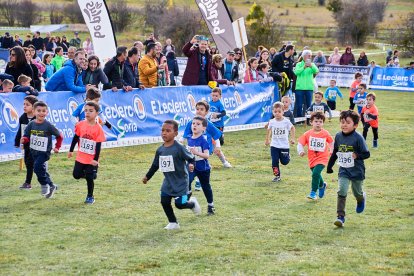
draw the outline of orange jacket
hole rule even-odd
[[[157,86],[158,74],[158,72],[157,63],[155,59],[148,56],[149,55],[144,55],[139,62],[138,67],[139,77],[140,83],[146,87],[146,88],[150,88],[156,86]]]

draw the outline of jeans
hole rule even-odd
[[[24,151],[24,161],[26,168],[26,178],[25,183],[31,184],[32,179],[34,170],[34,161],[32,156],[30,150],[25,148]]]
[[[44,152],[37,152],[36,154],[32,154],[32,157],[34,161],[34,171],[40,184],[45,185],[54,186],[49,174],[47,171],[47,161],[48,161],[50,157],[48,153]]]
[[[296,117],[304,117],[307,109],[309,108],[312,102],[313,92],[312,90],[296,90],[295,93],[295,101]]]
[[[338,216],[345,216],[346,199],[348,190],[349,189],[349,185],[351,182],[352,191],[358,203],[364,200],[363,193],[363,180],[351,180],[347,178],[343,177],[339,177],[338,180],[338,190],[337,195],[338,193],[337,202],[337,212]]]

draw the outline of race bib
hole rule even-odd
[[[312,135],[309,139],[309,149],[313,151],[319,152],[323,152],[325,151],[326,143],[326,139],[324,138],[320,138],[312,137]]]
[[[361,99],[358,104],[359,107],[364,107],[366,104],[366,99]]]
[[[79,151],[87,154],[94,155],[95,155],[96,143],[95,141],[84,138],[80,138],[80,146]]]
[[[201,147],[199,146],[195,147],[187,147],[188,151],[191,152],[190,149],[193,148],[197,151],[195,152],[199,152],[201,153],[203,152]],[[195,158],[195,162],[196,161],[204,160],[205,159],[199,156],[194,154]]]
[[[329,98],[333,98],[336,97],[337,93],[335,90],[329,90],[328,95]]]
[[[213,118],[212,114],[213,116],[213,114],[217,116],[218,115],[220,115],[220,113],[216,112],[212,112],[210,116],[210,121],[213,122],[217,122],[221,120],[221,118]]]
[[[349,168],[354,167],[354,160],[352,156],[353,153],[351,152],[337,152],[338,160],[338,165],[341,167],[345,168]]]
[[[367,122],[374,120],[368,116],[368,114],[364,113],[364,121]]]
[[[324,113],[324,107],[322,106],[313,106],[313,112],[320,112]]]
[[[274,140],[277,139],[282,139],[286,137],[287,131],[285,128],[273,128],[272,137]]]
[[[173,159],[172,155],[167,155],[169,156],[160,156],[159,159],[159,167],[162,173],[163,172],[174,172],[175,170]]]
[[[47,137],[42,137],[34,135],[31,135],[30,138],[30,148],[34,150],[45,152],[47,151],[48,139]]]

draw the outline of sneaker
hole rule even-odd
[[[279,176],[275,176],[273,180],[271,181],[273,182],[277,182],[281,181],[281,177]]]
[[[52,185],[54,186],[50,186],[49,193],[44,197],[48,198],[52,198],[55,192],[58,188],[58,186],[56,185]]]
[[[195,191],[200,191],[203,189],[201,187],[201,183],[198,181],[196,181],[195,184]]]
[[[31,190],[32,189],[31,184],[27,183],[23,183],[19,188],[20,189]]]
[[[44,196],[48,195],[50,192],[50,190],[49,185],[41,185],[41,195]]]
[[[327,185],[326,182],[324,182],[322,187],[320,189],[319,187],[319,192],[318,194],[319,198],[323,198],[324,196]]]
[[[191,197],[189,201],[190,202],[194,203],[194,208],[193,206],[192,210],[195,215],[200,215],[201,213],[201,208],[196,198],[195,197]]]
[[[377,149],[378,147],[378,140],[373,140],[373,148]]]
[[[208,205],[207,215],[214,215],[215,214],[215,210],[214,206],[212,206]]]
[[[307,198],[313,200],[317,200],[316,192],[312,191],[311,191],[309,195],[308,194]]]
[[[356,213],[362,213],[364,211],[365,207],[366,198],[366,194],[364,191],[363,196],[363,201],[359,202],[357,202],[356,211]]]
[[[168,223],[166,227],[164,227],[164,229],[169,230],[173,230],[180,229],[180,227],[178,223]]]
[[[338,227],[343,227],[345,222],[345,217],[343,216],[338,216],[335,222],[334,221],[334,225],[336,225]]]
[[[95,202],[94,197],[86,197],[86,199],[84,203],[87,204],[91,205],[92,204]]]
[[[232,168],[232,165],[227,161],[226,160],[223,164],[223,167],[228,168]]]

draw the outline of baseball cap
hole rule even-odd
[[[8,36],[11,34],[9,32],[5,32],[5,35]]]
[[[235,52],[233,50],[229,50],[227,53],[227,54],[234,55],[235,55]]]
[[[74,34],[77,35],[80,33],[76,31],[75,30]]]

